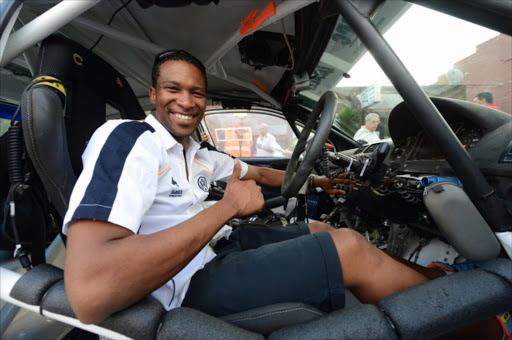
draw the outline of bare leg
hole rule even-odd
[[[345,286],[350,289],[362,302],[366,303],[377,304],[385,297],[393,293],[412,286],[428,281],[427,277],[399,262],[394,260],[385,253],[371,244],[360,234],[350,229],[335,229],[330,232],[338,252],[343,271]]]

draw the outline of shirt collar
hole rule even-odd
[[[175,146],[179,144],[174,138],[156,118],[152,115],[148,115],[145,120],[145,122],[152,126],[162,141],[166,150],[170,149]],[[199,149],[199,144],[189,136],[187,142],[187,150]]]

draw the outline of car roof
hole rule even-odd
[[[338,14],[334,1],[291,0],[147,0],[101,1],[2,1],[1,31],[10,32],[10,27],[14,28],[13,32],[2,37],[3,52],[0,61],[3,88],[0,97],[7,102],[17,103],[23,89],[31,80],[31,71],[37,55],[38,43],[51,33],[59,32],[93,51],[121,72],[129,81],[143,108],[152,109],[147,90],[151,84],[151,68],[156,53],[166,49],[184,49],[198,57],[207,67],[209,104],[220,104],[223,100],[241,104],[249,102],[281,110],[301,90],[304,95],[309,89],[301,89],[299,85],[305,80],[310,80],[322,72],[321,67],[331,61],[323,54],[343,20]],[[510,2],[483,3],[477,0],[469,0],[462,3],[455,2],[415,0],[411,2],[478,21],[499,31],[510,33]],[[367,0],[353,2],[372,16],[376,10],[391,26],[408,2],[396,1]],[[335,59],[337,79],[317,78],[325,84],[313,83],[318,92],[322,92],[347,75],[349,70],[366,50],[359,42],[349,56]],[[394,10],[385,14],[386,3],[395,6]],[[503,7],[500,15],[495,11]]]

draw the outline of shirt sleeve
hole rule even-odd
[[[119,225],[137,233],[139,227],[143,217],[155,199],[158,178],[160,149],[155,141],[151,127],[146,123],[133,121],[120,124],[110,131],[102,130],[95,134],[89,143],[83,158],[84,162],[84,168],[76,184],[71,196],[69,208],[64,219],[63,232],[66,233],[70,221],[78,219],[89,219],[105,221]]]
[[[213,152],[212,155],[214,159],[213,181],[223,181],[227,182],[231,177],[234,167],[234,159],[227,155],[222,153],[217,152]],[[244,161],[239,160],[241,165],[241,172],[240,179],[247,173],[248,167],[247,163],[243,162]]]

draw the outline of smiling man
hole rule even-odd
[[[150,98],[156,109],[156,114],[142,122],[125,120],[108,121],[94,133],[83,156],[84,169],[75,186],[64,222],[63,232],[68,235],[65,269],[66,292],[75,314],[83,323],[95,323],[151,294],[168,310],[180,306],[192,307],[217,316],[280,302],[305,302],[328,312],[344,307],[344,287],[350,287],[363,302],[377,303],[390,293],[426,281],[426,277],[396,261],[369,243],[358,233],[350,229],[335,229],[324,223],[307,224],[300,222],[281,227],[241,226],[232,232],[226,224],[231,218],[249,216],[262,210],[264,202],[259,185],[281,186],[285,172],[266,168],[253,167],[222,153],[202,147],[191,137],[203,117],[206,105],[206,73],[202,63],[185,51],[165,51],[156,57],[153,69],[153,85],[150,89]],[[218,180],[228,180],[224,198],[205,210],[201,204],[207,197],[210,184]],[[343,194],[334,184],[351,182],[343,178],[331,180],[318,175],[312,183],[328,193]],[[220,240],[211,242],[215,235],[225,236]]]

